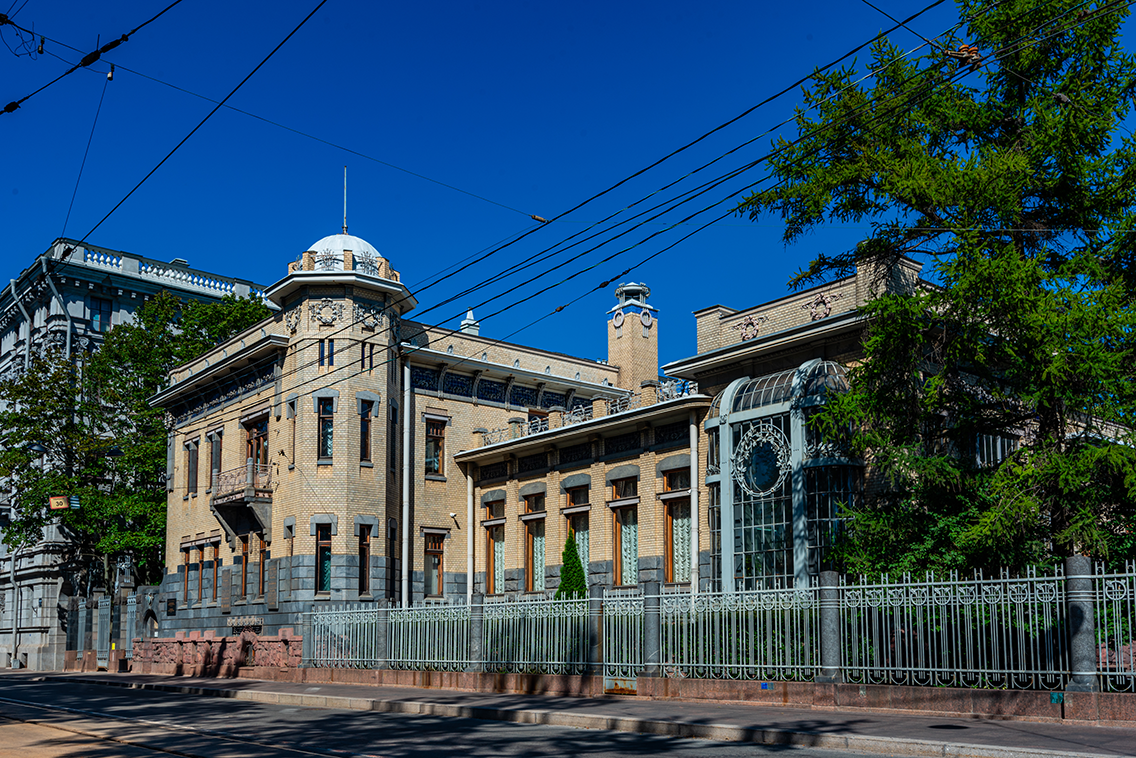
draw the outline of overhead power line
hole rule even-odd
[[[76,64],[57,77],[27,95],[4,106],[0,113],[10,113],[15,111],[26,101],[81,68],[87,67],[99,60],[103,54],[107,53],[128,41],[131,36],[163,15],[183,0],[175,0],[157,14],[120,37],[88,53]],[[6,14],[0,14],[0,27],[11,25],[23,32],[32,33],[18,25]]]

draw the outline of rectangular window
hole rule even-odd
[[[365,595],[370,593],[370,584],[369,580],[370,568],[370,549],[371,529],[370,525],[360,525],[359,532],[358,556],[359,564],[358,591],[360,595]]]
[[[317,534],[317,553],[316,557],[317,565],[317,592],[326,593],[330,592],[331,556],[331,524],[317,524],[316,528]]]
[[[425,474],[443,475],[444,445],[446,421],[426,420],[426,439]]]
[[[241,542],[242,563],[241,564],[239,597],[245,597],[247,592],[248,572],[248,568],[250,557],[250,536],[246,534],[240,538]]]
[[[92,297],[90,302],[91,318],[91,329],[93,332],[104,333],[110,329],[112,325],[112,318],[113,306],[110,300],[96,297]]]
[[[612,481],[612,498],[616,500],[634,497],[638,496],[638,477],[630,477],[628,478],[616,479]]]
[[[525,590],[529,592],[543,592],[545,588],[545,521],[541,519],[527,522],[526,531]],[[543,495],[541,497],[543,506]]]
[[[189,576],[190,572],[190,550],[186,549],[183,552],[183,557],[184,575],[183,579],[184,589],[184,601],[185,605],[189,605],[191,601],[190,590],[190,580]]]
[[[371,419],[374,403],[373,401],[361,401],[360,430],[360,462],[371,462]]]
[[[317,398],[318,418],[318,458],[323,459],[331,459],[333,455],[333,420],[334,398]]]
[[[638,545],[637,522],[637,507],[624,507],[614,510],[614,576],[619,585],[636,585],[638,581]]]
[[[401,446],[394,441],[399,440],[398,430],[398,407],[392,404],[390,407],[390,414],[388,443],[387,447],[388,451],[388,467],[392,472],[396,470],[397,466],[397,452]]]
[[[665,542],[665,581],[676,583],[690,582],[691,576],[691,513],[689,501],[681,500],[666,505]]]
[[[319,342],[319,365],[322,367],[326,366],[329,367],[334,366],[335,341],[332,339],[321,339]]]
[[[257,535],[258,547],[258,597],[264,597],[265,589],[266,563],[268,558],[267,546],[262,533]]]
[[[213,544],[212,549],[212,601],[217,601],[218,589],[219,567],[220,563],[219,554],[219,544]]]
[[[666,491],[673,491],[686,489],[690,489],[690,474],[689,469],[677,469],[670,471],[664,472],[665,488]]]
[[[361,345],[361,370],[372,371],[374,368],[375,356],[377,345],[370,343],[363,342]]]
[[[525,496],[524,495],[525,513],[536,513],[545,512],[546,508],[546,500],[544,492]]]
[[[205,546],[198,547],[197,580],[197,592],[196,597],[199,603],[204,603],[203,584],[203,579],[205,567]]]
[[[590,540],[589,519],[589,513],[581,513],[568,517],[568,524],[569,531],[575,538],[579,557],[586,577],[588,577],[590,553],[589,544]]]
[[[196,441],[186,444],[186,494],[196,494],[198,485],[198,443]]]
[[[210,436],[210,490],[215,486],[215,474],[221,472],[222,456],[222,436],[218,432]]]
[[[496,500],[494,501],[485,502],[485,518],[488,519],[504,518],[505,500]]]
[[[570,488],[567,491],[567,498],[568,506],[571,507],[590,504],[590,490],[587,486]]]
[[[426,596],[438,597],[443,594],[443,546],[445,536],[440,534],[425,534],[425,581],[425,592]]]
[[[504,526],[499,526],[487,528],[487,548],[486,552],[487,560],[486,579],[487,583],[486,594],[496,594],[504,592]],[[497,501],[503,509],[504,501]]]

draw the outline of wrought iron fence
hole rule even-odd
[[[466,605],[442,605],[441,604],[389,610],[389,664],[391,668],[400,669],[449,671],[462,671],[470,665],[470,608]]]
[[[588,663],[588,600],[523,599],[515,601],[486,602],[484,606],[483,647],[486,670],[495,672],[565,674],[582,674]]]
[[[124,634],[122,635],[124,656],[127,660],[133,658],[133,639],[135,635],[136,628],[137,594],[131,594],[126,598],[125,611],[125,625]]]
[[[644,616],[644,597],[639,589],[609,589],[604,592],[603,601],[603,664],[605,680],[629,680],[638,677],[643,668]],[[605,684],[605,690],[612,689]]]
[[[1033,568],[1023,578],[985,578],[980,572],[967,579],[952,573],[944,578],[929,572],[922,581],[907,576],[893,581],[841,585],[842,669],[846,681],[857,683],[1023,689],[1062,689],[1070,672],[1066,618],[1065,585],[1060,567],[1055,567],[1050,575],[1040,575]]]
[[[96,642],[96,652],[97,666],[104,668],[108,667],[111,641],[111,598],[103,595],[98,602],[98,626]]]
[[[371,607],[342,607],[311,613],[311,631],[312,639],[308,665],[324,668],[378,668],[383,661],[385,651],[381,649],[380,634],[381,615],[386,609]]]
[[[1095,626],[1097,649],[1097,668],[1101,689],[1105,691],[1136,692],[1136,562],[1128,562],[1122,571],[1108,572],[1101,563],[1096,568],[1094,592]]]
[[[240,467],[222,472],[214,472],[213,488],[215,495],[242,489],[248,486],[256,488],[266,488],[271,482],[271,464],[252,464],[251,477],[248,464]]]
[[[816,587],[799,590],[761,590],[732,593],[668,594],[661,597],[661,633],[660,656],[664,676],[710,679],[760,679],[774,681],[811,681],[818,671],[820,654],[819,608]]]

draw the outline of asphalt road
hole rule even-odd
[[[384,758],[506,756],[634,756],[717,757],[786,755],[796,758],[866,757],[865,753],[704,741],[620,732],[415,715],[293,707],[70,683],[6,678],[0,681],[0,757],[40,758],[178,755],[193,758],[376,756]]]

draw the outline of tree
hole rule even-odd
[[[560,580],[554,599],[579,599],[587,597],[588,590],[586,578],[574,534],[569,533],[562,554],[562,564]]]
[[[270,312],[260,301],[227,297],[216,303],[182,302],[163,291],[135,311],[133,321],[110,329],[98,353],[71,361],[58,350],[37,357],[29,371],[0,384],[0,397],[8,403],[0,415],[0,428],[6,429],[8,445],[0,455],[0,476],[9,477],[18,505],[3,538],[13,548],[40,540],[47,524],[57,522],[68,532],[68,554],[63,559],[86,578],[94,558],[106,568],[110,556],[129,555],[141,581],[155,582],[162,574],[165,531],[167,438],[170,428],[164,410],[151,407],[148,400],[166,385],[170,370],[267,317]],[[56,512],[46,509],[48,495],[79,495],[81,509]],[[48,449],[41,457],[27,450],[34,443]]]
[[[966,38],[942,38],[914,58],[885,40],[872,49],[873,85],[862,84],[851,69],[817,74],[804,96],[809,107],[796,117],[800,140],[781,143],[771,169],[780,184],[747,197],[739,209],[755,218],[774,212],[786,221],[786,244],[829,220],[870,226],[871,232],[841,253],[819,255],[790,282],[796,288],[862,269],[873,272],[878,294],[868,304],[863,363],[851,372],[851,391],[829,403],[816,422],[830,435],[851,428],[853,448],[872,465],[873,494],[847,509],[850,521],[840,553],[848,568],[876,573],[920,567],[961,568],[1021,565],[1077,551],[1115,559],[1133,555],[1136,526],[1136,455],[1131,444],[1136,412],[1133,354],[1136,331],[1135,149],[1131,132],[1118,132],[1132,105],[1136,65],[1119,40],[1128,5],[1111,2],[1095,8],[1070,0],[957,1]],[[901,257],[922,256],[931,284],[911,293],[890,286]],[[984,449],[1000,448],[1009,455],[983,456]]]

